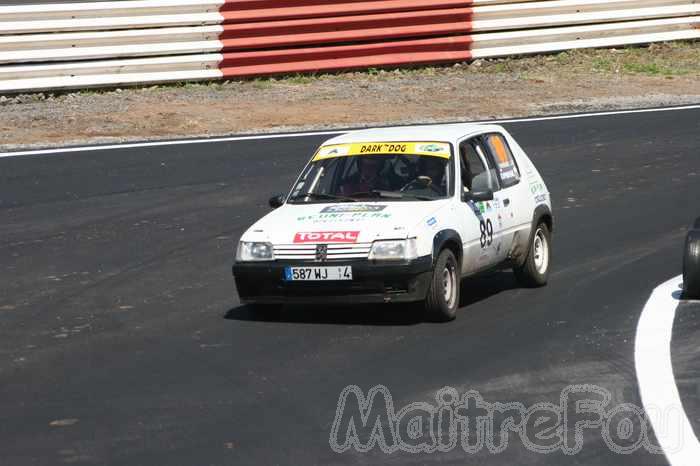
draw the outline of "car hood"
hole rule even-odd
[[[243,239],[249,241],[268,241],[274,244],[310,243],[368,243],[378,239],[399,239],[410,237],[414,226],[425,221],[436,212],[448,204],[446,199],[437,201],[394,202],[290,204],[285,205],[271,212],[254,224],[246,233]]]

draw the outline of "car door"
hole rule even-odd
[[[505,258],[505,253],[501,244],[499,220],[501,202],[499,198],[500,187],[495,168],[489,164],[482,140],[478,137],[473,137],[459,142],[459,156],[462,192],[468,191],[481,192],[491,190],[494,194],[494,199],[490,201],[460,201],[460,225],[463,242],[464,259],[462,268],[464,274],[469,274],[495,266]]]
[[[531,218],[527,203],[528,197],[522,193],[521,177],[519,168],[505,136],[497,132],[482,135],[481,140],[489,162],[493,164],[498,178],[500,187],[499,198],[499,214],[497,219],[502,249],[505,255],[502,259],[506,258],[511,248],[516,232],[524,228],[529,228],[529,222]]]

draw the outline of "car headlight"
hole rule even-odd
[[[369,260],[409,260],[417,258],[417,249],[416,238],[401,240],[391,240],[375,241],[372,246],[369,256]]]
[[[240,241],[237,248],[236,260],[244,262],[247,261],[266,261],[274,259],[273,247],[271,243],[265,242],[248,242]]]

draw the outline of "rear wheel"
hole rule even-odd
[[[448,249],[444,249],[440,253],[436,262],[432,278],[425,302],[425,308],[428,319],[432,321],[443,322],[453,320],[456,316],[456,312],[459,305],[460,283],[460,272],[457,261],[453,253]]]
[[[547,283],[548,279],[551,256],[551,235],[549,229],[546,224],[543,222],[538,224],[532,239],[526,260],[522,266],[514,268],[513,270],[517,279],[522,285],[530,287],[538,287],[543,286]]]
[[[700,299],[700,229],[690,230],[687,236],[685,247],[683,270],[684,296],[687,299]]]

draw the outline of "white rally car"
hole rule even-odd
[[[460,278],[499,268],[511,268],[524,286],[541,286],[547,283],[551,253],[550,241],[553,221],[550,197],[545,183],[525,152],[504,128],[494,125],[459,124],[362,130],[329,139],[314,154],[287,195],[274,196],[269,203],[275,209],[250,227],[239,241],[233,272],[241,302],[250,304],[406,302],[423,301],[431,320],[453,320],[460,302]]]

